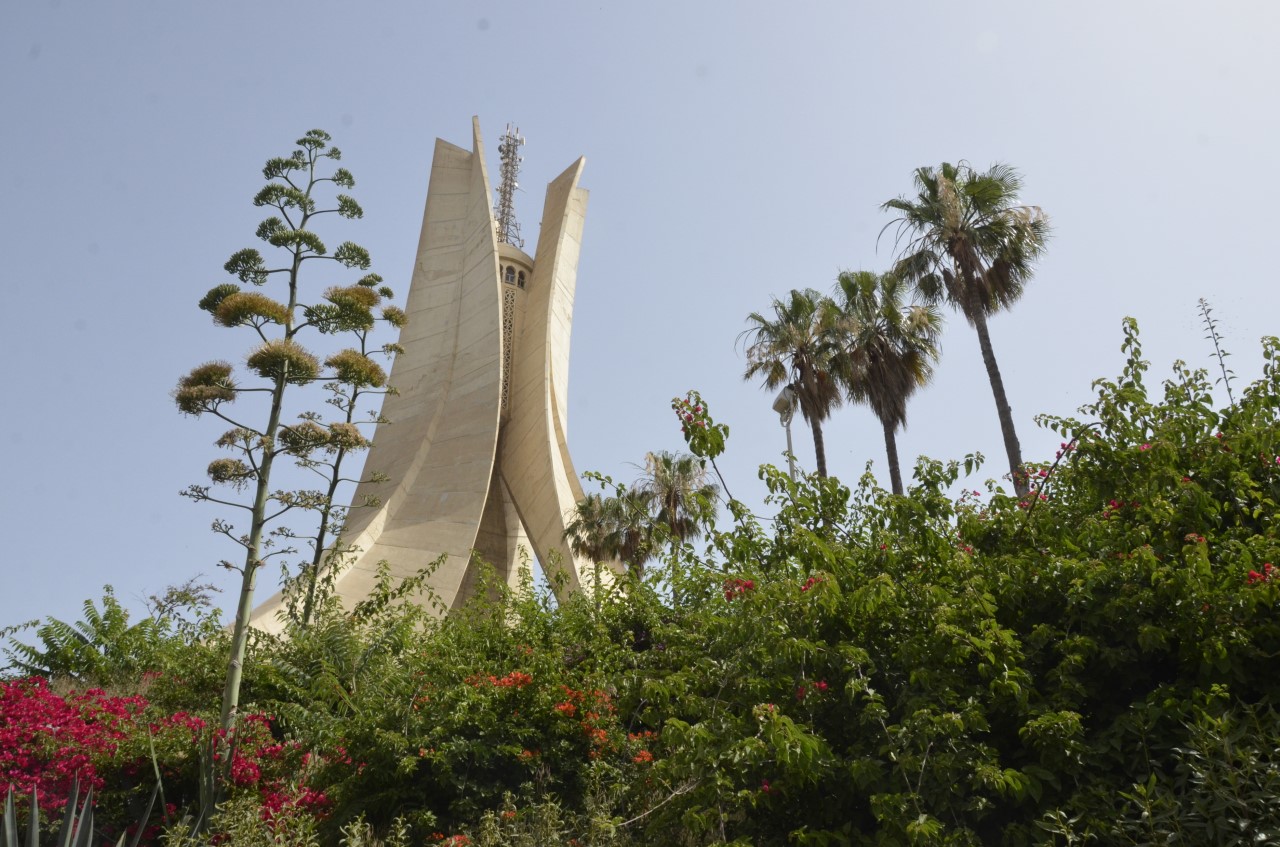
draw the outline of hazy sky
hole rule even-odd
[[[238,551],[207,529],[220,510],[178,498],[177,490],[202,479],[219,427],[179,416],[168,395],[180,374],[208,359],[242,360],[246,336],[215,327],[196,305],[233,251],[254,244],[261,165],[313,126],[327,129],[344,152],[366,218],[329,225],[329,241],[358,240],[403,299],[417,244],[434,137],[469,146],[471,115],[480,117],[494,172],[497,138],[509,120],[528,138],[517,210],[532,248],[545,184],[581,154],[588,157],[582,183],[590,192],[572,346],[569,440],[575,466],[630,479],[646,451],[681,447],[669,399],[697,387],[732,431],[723,467],[736,497],[760,505],[759,463],[780,461],[785,438],[764,390],[742,380],[744,361],[735,343],[748,315],[797,287],[829,289],[839,269],[885,270],[894,257],[879,204],[910,190],[912,169],[945,161],[1011,162],[1025,174],[1024,198],[1053,217],[1054,239],[1022,301],[990,326],[1027,460],[1050,458],[1060,439],[1032,424],[1036,413],[1070,413],[1091,398],[1090,381],[1118,373],[1121,318],[1137,317],[1155,382],[1175,358],[1212,365],[1195,306],[1201,296],[1212,301],[1241,379],[1259,373],[1258,337],[1277,333],[1273,250],[1280,221],[1273,183],[1279,146],[1280,7],[1272,3],[799,2],[479,3],[24,0],[0,5],[0,247],[3,251],[5,399],[0,438],[4,459],[1,625],[48,615],[78,619],[80,603],[110,582],[129,603],[201,572],[224,587],[229,607],[238,577],[214,566]],[[900,454],[958,458],[977,449],[989,458],[974,484],[1005,471],[997,419],[973,331],[951,314],[934,383],[912,403]],[[826,427],[831,472],[852,482],[868,460],[887,486],[881,429],[866,408],[845,408]],[[799,463],[813,468],[812,439],[796,428]]]

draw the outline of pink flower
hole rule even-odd
[[[1149,443],[1145,443],[1140,446],[1140,450],[1145,451],[1150,449],[1151,445]]]

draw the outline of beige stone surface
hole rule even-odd
[[[575,285],[588,195],[578,184],[585,160],[579,159],[548,186],[535,257],[497,241],[479,125],[475,119],[471,151],[437,140],[419,246],[406,304],[408,321],[399,338],[404,351],[391,367],[390,382],[400,393],[385,399],[382,413],[391,423],[377,427],[364,471],[385,473],[386,483],[359,485],[351,503],[378,498],[378,507],[352,509],[345,535],[358,549],[336,584],[348,605],[369,595],[380,561],[387,561],[394,575],[406,577],[444,556],[429,584],[446,606],[453,608],[477,591],[478,557],[492,565],[501,580],[514,585],[522,558],[533,555],[553,585],[572,592],[594,584],[594,565],[575,558],[563,536],[575,505],[583,495],[566,443],[569,351]],[[274,631],[281,599],[278,594],[255,610],[254,626]],[[527,275],[524,289],[504,282],[501,269],[510,264]]]

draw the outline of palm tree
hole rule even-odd
[[[692,455],[660,451],[647,454],[643,475],[633,487],[620,489],[616,496],[588,495],[578,503],[565,533],[573,552],[594,562],[623,561],[637,578],[643,574],[644,566],[654,555],[657,544],[668,538],[676,544],[701,537],[704,526],[714,514],[720,487],[709,482],[701,462]]]
[[[937,342],[942,323],[941,316],[935,307],[919,304],[903,305],[909,286],[896,275],[859,271],[839,273],[835,295],[843,349],[842,366],[837,373],[849,400],[868,404],[883,428],[893,493],[901,495],[903,490],[895,433],[906,425],[906,404],[911,395],[930,380],[938,352]]]
[[[1023,497],[1029,490],[1012,415],[987,328],[988,317],[1018,300],[1049,234],[1048,217],[1037,207],[1020,205],[1016,198],[1022,183],[1017,170],[1000,163],[981,173],[965,162],[916,169],[914,179],[916,195],[887,201],[881,208],[899,213],[896,223],[898,244],[905,239],[894,271],[916,285],[928,303],[945,302],[960,311],[977,332],[983,358],[994,395],[1015,489]]]
[[[795,392],[801,413],[812,429],[818,476],[827,477],[825,449],[821,424],[841,402],[842,396],[832,371],[839,353],[838,335],[832,320],[833,311],[826,299],[817,290],[792,290],[786,302],[775,298],[773,302],[773,320],[755,312],[748,316],[750,327],[738,337],[746,340],[747,367],[743,378],[763,377],[765,389],[774,390],[789,384]]]
[[[719,486],[708,481],[705,468],[697,458],[691,455],[661,451],[647,453],[644,477],[638,482],[638,489],[647,496],[654,511],[654,523],[666,529],[675,543],[696,539],[703,534],[703,527],[715,514],[715,501],[719,494]]]
[[[653,556],[651,495],[640,488],[622,489],[617,496],[588,495],[578,503],[565,533],[575,554],[585,557],[596,563],[621,560],[635,576],[642,576],[644,565]]]

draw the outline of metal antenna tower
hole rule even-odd
[[[519,135],[519,129],[508,123],[505,133],[501,137],[499,146],[501,181],[496,191],[497,201],[494,206],[497,240],[523,249],[524,244],[514,210],[514,196],[518,187],[518,176],[522,158],[519,154],[519,150],[526,140]]]

